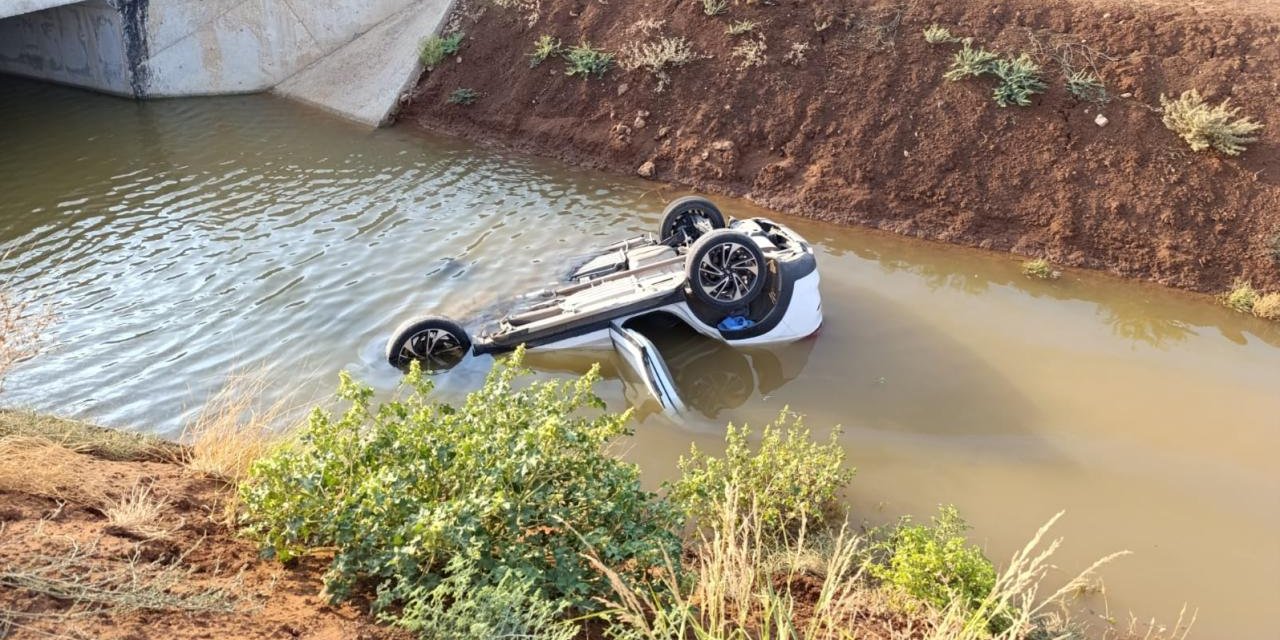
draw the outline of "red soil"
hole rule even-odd
[[[229,491],[221,482],[188,476],[179,464],[141,461],[116,462],[68,452],[57,456],[58,466],[44,465],[31,475],[53,480],[54,487],[38,494],[0,489],[0,626],[0,636],[7,639],[90,638],[101,640],[273,639],[368,640],[413,638],[411,633],[376,624],[362,604],[330,605],[322,592],[322,574],[327,566],[326,558],[306,558],[289,568],[260,557],[255,544],[236,536],[234,530],[219,522]],[[39,590],[14,587],[8,580],[50,565],[40,558],[69,559],[77,552],[82,556],[45,577],[90,581],[126,571],[132,562],[146,582],[166,567],[187,573],[169,591],[188,595],[220,589],[236,607],[233,612],[118,611],[65,597],[52,597]],[[110,499],[129,492],[138,482],[151,486],[154,496],[169,503],[159,520],[147,526],[169,531],[159,539],[110,526],[99,505],[85,495],[103,493]]]
[[[424,76],[399,118],[418,127],[480,140],[620,173],[637,173],[704,191],[742,196],[774,209],[835,222],[874,227],[912,236],[1047,258],[1058,265],[1085,267],[1212,293],[1243,277],[1262,290],[1280,290],[1280,261],[1271,247],[1280,231],[1280,7],[1275,0],[1203,3],[1066,0],[980,0],[888,3],[865,0],[731,4],[725,14],[708,18],[697,0],[543,0],[533,26],[518,10],[459,8],[454,21],[468,36],[457,59]],[[1104,107],[1078,100],[1065,91],[1060,65],[1046,55],[1043,65],[1052,87],[1026,108],[995,106],[989,79],[942,80],[956,46],[926,44],[920,30],[935,22],[1004,54],[1033,50],[1032,34],[1042,42],[1080,42],[1096,52],[1097,70],[1114,98]],[[657,94],[651,74],[614,67],[603,80],[568,77],[559,58],[529,68],[531,44],[542,33],[612,51],[659,34],[684,36],[704,58],[671,72],[671,87]],[[1193,152],[1160,122],[1159,96],[1194,88],[1216,102],[1228,97],[1248,116],[1265,124],[1260,140],[1237,158]],[[767,45],[765,66],[741,70],[730,51],[743,40],[724,33],[730,21],[754,19]],[[470,106],[446,104],[447,95],[460,86],[475,89],[481,98]],[[782,60],[794,42],[809,42],[807,60],[798,67]],[[646,38],[635,23],[642,18],[666,20]],[[1110,122],[1094,124],[1100,110]]]

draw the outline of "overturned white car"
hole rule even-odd
[[[684,410],[666,365],[651,341],[634,328],[653,315],[671,315],[706,336],[736,347],[793,342],[817,333],[822,321],[819,277],[810,245],[787,227],[763,218],[727,220],[711,201],[693,196],[674,200],[665,210],[659,234],[635,237],[604,247],[575,269],[561,285],[519,297],[515,310],[471,335],[458,322],[439,316],[422,316],[403,323],[388,340],[386,354],[391,365],[402,368],[417,360],[429,372],[450,369],[470,353],[481,354],[509,351],[524,343],[530,350],[614,348],[666,410]]]

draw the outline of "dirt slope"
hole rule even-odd
[[[306,558],[288,567],[260,557],[255,545],[221,522],[229,490],[218,481],[193,477],[176,463],[141,460],[107,460],[32,440],[0,438],[0,639],[82,638],[99,640],[272,639],[347,640],[410,639],[411,633],[376,624],[364,603],[331,605],[321,591],[326,558]],[[103,509],[131,493],[134,487],[149,487],[149,499],[163,504],[160,515],[132,528],[112,525]]]
[[[1280,230],[1280,12],[1275,1],[1189,3],[1004,0],[880,3],[865,0],[729,4],[724,14],[709,18],[697,0],[524,0],[524,9],[471,3],[454,16],[467,37],[459,56],[423,77],[400,119],[418,126],[622,173],[635,173],[709,192],[739,195],[776,209],[835,222],[871,226],[908,235],[1048,258],[1059,265],[1087,267],[1200,291],[1221,292],[1242,276],[1264,290],[1280,290],[1280,267],[1272,247]],[[530,68],[532,41],[547,33],[570,45],[586,40],[611,52],[661,35],[686,37],[703,58],[671,72],[671,87],[657,94],[652,74],[615,67],[602,80],[569,77],[560,58]],[[1037,53],[1052,86],[1029,107],[999,108],[991,99],[990,79],[942,80],[957,45],[929,45],[920,31],[934,22],[1004,54]],[[1159,96],[1193,88],[1217,101],[1228,97],[1247,115],[1266,124],[1259,140],[1237,159],[1192,151],[1160,122]],[[1064,88],[1060,61],[1066,54],[1077,68],[1094,66],[1114,98],[1102,107],[1073,98]],[[746,39],[764,39],[764,66],[742,69],[732,50]],[[472,106],[447,104],[447,95],[463,86],[479,92]],[[752,35],[729,36],[725,28],[738,19],[758,22]],[[795,45],[809,45],[803,63],[783,60]],[[1109,121],[1104,127],[1094,122],[1100,110]]]

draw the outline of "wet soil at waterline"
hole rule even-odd
[[[615,171],[748,198],[770,208],[829,221],[875,227],[901,234],[1047,258],[1058,265],[1092,268],[1197,291],[1221,292],[1239,278],[1267,290],[1280,290],[1280,272],[1274,247],[1280,223],[1280,6],[1270,1],[1192,3],[1055,1],[880,2],[732,3],[720,16],[705,16],[702,3],[671,0],[615,0],[607,4],[570,0],[543,0],[534,12],[461,6],[453,21],[467,36],[459,56],[424,76],[400,118],[401,122]],[[1001,54],[1032,53],[1041,61],[1050,88],[1027,107],[997,107],[987,79],[943,80],[958,44],[926,44],[921,29],[936,23]],[[1194,152],[1160,122],[1160,97],[1191,89],[1230,103],[1265,126],[1257,142],[1238,158]],[[652,73],[614,66],[603,79],[569,77],[558,57],[530,67],[533,41],[545,34],[571,46],[584,41],[612,53],[666,35],[686,38],[700,59],[669,71],[670,85],[659,93]],[[1102,105],[1077,99],[1065,90],[1061,60],[1074,69],[1093,70],[1105,83],[1112,100]],[[763,65],[747,67],[733,49],[747,42],[763,42]],[[449,104],[448,95],[463,86],[479,93],[474,105]],[[757,24],[749,34],[729,36],[727,26],[746,19]]]

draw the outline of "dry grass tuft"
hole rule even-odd
[[[181,461],[188,470],[197,474],[219,479],[230,484],[238,484],[246,475],[252,463],[282,441],[281,426],[289,419],[291,412],[282,400],[261,408],[260,400],[268,383],[263,374],[231,374],[221,389],[209,399],[194,420],[185,426],[181,439],[189,448]]]
[[[140,539],[161,539],[169,537],[174,529],[162,525],[162,517],[171,504],[166,500],[155,496],[150,485],[138,484],[127,494],[105,502],[102,510],[108,521],[109,531]]]
[[[1252,307],[1252,312],[1257,316],[1264,319],[1274,321],[1280,321],[1280,293],[1270,293],[1257,298]]]
[[[76,452],[87,454],[100,459],[119,461],[158,461],[171,460],[181,454],[181,447],[174,443],[136,433],[102,427],[88,423],[39,414],[21,410],[0,410],[0,438],[14,436],[43,439]]]
[[[5,379],[14,365],[38,355],[43,351],[43,335],[57,318],[49,307],[35,308],[30,301],[19,299],[10,291],[6,283],[0,283],[0,392],[2,392]]]
[[[1171,99],[1161,94],[1160,99],[1163,110],[1163,123],[1186,141],[1193,151],[1204,151],[1211,148],[1229,156],[1238,155],[1245,150],[1246,145],[1257,140],[1256,133],[1263,128],[1263,124],[1238,116],[1239,108],[1229,108],[1229,99],[1216,106],[1209,106],[1196,89],[1183,92],[1177,99]]]
[[[0,439],[0,490],[23,493],[97,507],[105,503],[109,499],[103,488],[85,485],[82,481],[82,471],[86,461],[85,456],[44,438],[29,436],[7,436]]]

